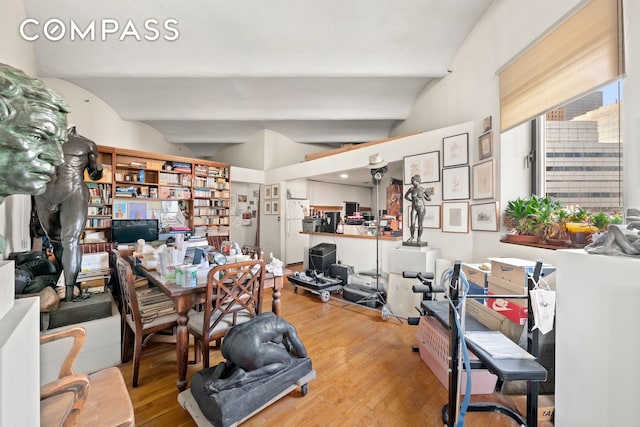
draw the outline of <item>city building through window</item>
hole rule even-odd
[[[551,111],[538,118],[537,165],[538,178],[536,182],[540,191],[535,192],[561,201],[570,209],[583,208],[595,213],[600,212],[615,213],[623,211],[623,139],[622,112],[623,104],[621,79]]]

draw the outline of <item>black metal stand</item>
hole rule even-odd
[[[459,300],[459,281],[461,261],[457,260],[454,265],[448,293],[454,305],[449,307],[450,345],[449,374],[449,400],[442,410],[442,418],[446,426],[452,427],[450,420],[454,423],[458,421],[459,403],[459,373],[458,369],[460,356],[459,351],[459,331],[457,326],[455,307]],[[467,408],[467,412],[497,412],[510,417],[521,425],[533,427],[537,426],[538,410],[538,382],[525,379],[527,382],[527,409],[526,420],[514,409],[495,403],[472,402]],[[527,292],[528,308],[527,337],[527,351],[537,359],[539,352],[539,332],[532,329],[534,323],[531,299]],[[533,275],[528,278],[528,291],[533,290],[540,277],[542,269],[542,261],[537,261],[534,270]],[[519,297],[517,296],[505,296],[501,295],[498,297]],[[474,299],[476,296],[467,296]]]
[[[376,187],[376,285],[375,300],[383,306],[383,318],[387,318],[390,311],[386,306],[386,300],[380,291],[380,277],[379,246],[380,220],[379,197],[379,184],[383,176],[387,169],[386,167],[380,169],[376,169],[371,171]]]

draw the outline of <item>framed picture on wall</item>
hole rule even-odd
[[[272,198],[272,186],[270,185],[265,185],[264,190],[265,196],[263,197],[267,200]]]
[[[492,131],[488,131],[482,135],[478,139],[478,146],[479,160],[486,159],[492,157],[493,153],[492,147],[493,143],[492,138]]]
[[[468,202],[445,202],[442,204],[443,216],[442,232],[462,233],[466,233],[469,231],[468,220],[468,214],[469,206]]]
[[[268,215],[272,214],[272,201],[270,200],[265,200],[264,210],[264,214]]]
[[[422,224],[423,228],[430,228],[439,229],[441,226],[441,205],[429,205],[425,206],[425,210],[424,219]]]
[[[469,165],[464,166],[442,169],[442,200],[461,200],[470,198],[470,186]]]
[[[471,230],[484,231],[498,231],[498,227],[499,221],[498,222],[499,215],[498,202],[491,202],[479,204],[471,205],[470,209],[471,221]]]
[[[129,211],[129,219],[147,219],[147,207],[146,203],[129,203],[128,207]]]
[[[487,199],[494,198],[495,194],[494,187],[495,189],[494,170],[494,160],[490,158],[490,160],[479,163],[473,166],[473,199]]]
[[[413,156],[404,157],[404,184],[411,184],[411,178],[415,175],[419,175],[421,179],[420,183],[436,182],[440,181],[440,151],[435,151]]]
[[[273,200],[272,202],[271,211],[272,209],[272,214],[276,215],[280,214],[280,205],[278,200]]]
[[[128,219],[128,214],[127,203],[117,202],[115,202],[113,208],[113,218],[116,219]]]
[[[453,166],[461,165],[469,163],[468,137],[468,133],[462,133],[464,134],[455,135],[443,138],[443,167],[447,168]]]
[[[486,132],[492,129],[492,116],[488,116],[483,119],[483,125],[482,123],[483,131]]]
[[[280,196],[280,184],[272,184],[271,187],[271,197],[274,199],[278,199]]]

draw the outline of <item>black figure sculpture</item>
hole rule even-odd
[[[411,181],[412,185],[407,191],[404,196],[404,198],[412,203],[412,210],[409,229],[410,231],[410,236],[407,242],[409,243],[413,242],[417,231],[417,236],[416,243],[420,243],[423,230],[422,224],[424,219],[426,202],[431,200],[430,194],[432,189],[425,189],[419,186],[421,179],[420,175],[412,175]]]
[[[277,400],[299,384],[302,389],[302,394],[306,395],[306,383],[315,377],[311,361],[304,346],[300,340],[294,326],[272,312],[265,312],[244,323],[238,324],[229,330],[222,342],[221,351],[226,360],[213,367],[204,369],[193,375],[190,392],[201,412],[213,425],[225,427],[235,425],[252,414]]]
[[[67,115],[69,109],[65,100],[45,86],[41,80],[29,77],[21,71],[5,64],[0,64],[0,205],[9,194],[26,194],[35,195],[43,193],[55,172],[56,167],[63,163],[62,146],[67,137]],[[5,250],[5,239],[0,235],[0,254]]]
[[[226,334],[220,351],[227,361],[216,366],[210,381],[206,386],[211,393],[241,386],[279,372],[291,364],[294,359],[302,359],[307,357],[306,349],[300,340],[294,327],[284,319],[271,312],[266,312],[255,317],[252,321],[235,326]]]
[[[97,160],[98,153],[96,144],[92,141],[77,134],[74,127],[69,133],[67,142],[63,145],[64,163],[57,168],[56,175],[47,186],[44,193],[35,197],[36,210],[43,229],[52,244],[56,258],[63,269],[65,285],[65,301],[71,301],[78,274],[81,268],[82,252],[79,243],[87,219],[90,194],[84,180],[84,170],[88,170],[90,179],[97,180],[102,177],[102,167]]]

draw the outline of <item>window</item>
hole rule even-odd
[[[557,199],[570,208],[578,206],[593,212],[623,212],[623,168],[622,100],[622,79],[608,85],[553,110],[539,117],[536,127],[539,135],[537,143],[537,177],[536,182],[540,190],[534,192]]]

